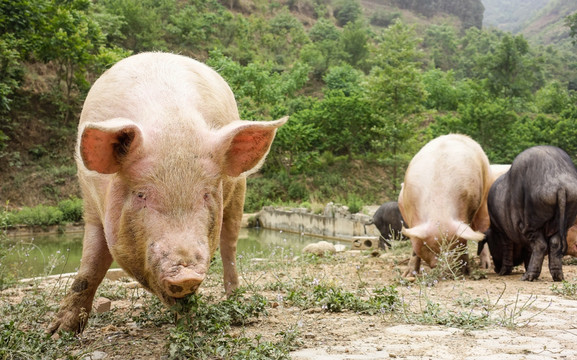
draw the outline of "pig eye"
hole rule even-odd
[[[137,192],[137,197],[143,200],[146,200],[146,196],[144,192]]]
[[[205,193],[203,197],[204,201],[209,201],[210,197],[210,194],[209,193]]]

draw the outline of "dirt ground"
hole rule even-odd
[[[552,289],[553,283],[545,264],[539,281],[521,282],[522,269],[517,269],[512,276],[501,277],[488,270],[484,279],[444,280],[433,286],[420,285],[416,282],[399,282],[399,271],[403,270],[407,254],[390,252],[375,256],[368,252],[350,251],[337,254],[331,258],[305,265],[301,262],[289,260],[282,266],[269,271],[261,266],[268,259],[245,259],[246,264],[260,264],[254,267],[248,266],[241,267],[241,284],[258,286],[271,304],[267,316],[259,318],[242,328],[232,328],[237,332],[245,334],[261,334],[265,339],[280,331],[297,326],[303,344],[290,355],[294,360],[416,359],[577,359],[577,301],[556,294]],[[125,298],[113,300],[111,312],[96,315],[97,321],[91,323],[82,336],[82,341],[92,350],[84,359],[166,359],[165,344],[171,325],[156,327],[141,327],[130,321],[116,325],[109,318],[122,316],[128,309],[146,311],[146,304],[131,290]],[[350,311],[330,313],[320,308],[301,309],[297,307],[282,305],[282,292],[267,290],[265,284],[290,278],[292,282],[298,278],[335,284],[352,292],[372,289],[383,285],[396,284],[406,309],[391,313],[372,315],[360,315]],[[478,312],[465,304],[484,303],[491,323],[480,329],[466,329],[444,325],[432,325],[435,321],[426,321],[423,310],[427,302],[436,304],[439,317],[460,311],[464,314]],[[214,274],[203,285],[202,292],[222,296],[222,280]],[[131,288],[136,284],[124,281],[105,280],[101,288],[109,292],[116,287]],[[577,276],[577,266],[565,264],[564,271],[566,280],[575,283]],[[4,290],[2,298],[26,296],[26,288]],[[54,286],[54,280],[47,280],[41,284],[48,289]]]

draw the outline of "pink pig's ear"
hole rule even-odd
[[[86,168],[104,174],[111,174],[119,171],[123,162],[129,153],[133,153],[142,143],[142,132],[137,124],[128,119],[120,118],[116,118],[100,122],[88,123],[83,128],[79,142],[79,153]]]
[[[256,171],[261,165],[269,150],[275,135],[277,129],[288,121],[288,116],[275,121],[235,121],[218,130],[221,135],[218,147],[225,150],[224,157],[224,173],[230,176],[235,177],[239,176],[244,173],[249,174],[251,170]]]

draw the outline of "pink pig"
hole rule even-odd
[[[81,316],[90,312],[96,290],[114,259],[129,274],[168,305],[175,303],[175,299],[195,293],[206,276],[212,256],[219,246],[223,264],[225,292],[229,295],[237,288],[236,247],[243,209],[246,184],[245,176],[259,168],[269,150],[277,129],[286,122],[287,118],[269,122],[240,121],[234,95],[225,81],[208,66],[187,57],[164,53],[142,53],[120,61],[98,79],[87,96],[80,119],[76,152],[79,179],[84,199],[85,231],[80,269],[48,331],[54,333],[64,330],[81,332],[86,323]]]

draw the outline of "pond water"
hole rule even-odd
[[[78,233],[56,234],[49,234],[13,237],[8,238],[8,251],[1,257],[0,270],[5,274],[9,274],[15,278],[22,278],[51,275],[77,271],[81,257],[83,232]],[[291,258],[300,254],[302,249],[308,244],[324,240],[328,241],[334,244],[341,244],[350,245],[350,243],[324,239],[285,232],[265,229],[243,229],[240,234],[238,244],[238,255],[262,258],[273,253],[281,252]],[[112,267],[118,267],[117,263],[113,263]]]

